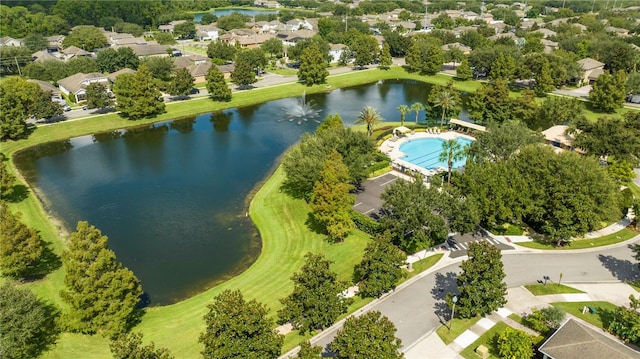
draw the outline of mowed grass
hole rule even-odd
[[[603,301],[593,301],[591,302],[555,302],[550,304],[553,306],[584,320],[589,323],[604,329],[610,323],[612,315],[618,307],[615,304]],[[582,311],[585,306],[595,308],[596,312],[593,314],[588,311],[582,315]]]
[[[555,250],[568,250],[592,248],[614,244],[622,242],[633,238],[639,234],[628,228],[625,228],[617,232],[601,237],[589,239],[584,239],[572,240],[569,245],[558,247],[551,244],[536,242],[520,242],[515,244],[525,247],[534,249]]]
[[[262,252],[258,259],[251,267],[241,274],[211,289],[182,302],[168,306],[148,308],[141,324],[133,330],[143,332],[146,341],[153,341],[159,345],[169,348],[177,358],[190,358],[199,357],[202,348],[198,342],[199,334],[205,330],[203,317],[207,310],[207,304],[212,303],[214,297],[224,290],[241,290],[247,300],[256,299],[267,306],[272,317],[276,317],[276,311],[282,307],[279,300],[289,294],[293,288],[290,276],[302,266],[306,252],[324,253],[329,260],[333,261],[332,269],[338,273],[340,279],[350,281],[353,266],[361,261],[364,249],[370,237],[359,231],[354,231],[343,243],[329,244],[322,235],[313,232],[304,225],[309,212],[307,204],[302,200],[293,199],[279,190],[285,176],[283,169],[278,169],[257,193],[250,206],[250,214],[260,232],[263,243]],[[67,341],[75,342],[78,338],[74,336],[66,336],[59,339],[60,345],[44,357],[51,358],[87,357],[85,349],[76,350],[77,346]],[[92,350],[102,353],[103,357],[108,357],[108,349],[105,341],[96,337]],[[90,340],[84,336],[83,340]],[[298,344],[297,338],[294,346]]]
[[[546,285],[542,284],[535,284],[525,285],[525,288],[531,292],[535,296],[539,296],[553,294],[562,294],[581,293],[585,293],[582,291],[562,284],[552,283],[547,283]]]
[[[493,344],[493,340],[496,335],[506,330],[509,326],[503,322],[497,322],[495,325],[483,334],[475,341],[461,352],[460,355],[467,359],[474,359],[481,358],[474,352],[480,345],[484,345],[488,349],[489,353],[488,358],[496,359],[500,357],[496,347]]]
[[[456,338],[472,326],[482,318],[481,316],[476,316],[476,317],[465,319],[456,318],[451,321],[451,329],[448,328],[449,322],[445,324],[440,326],[436,331],[438,335],[443,341],[447,345],[451,343]]]

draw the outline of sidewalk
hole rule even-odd
[[[405,358],[410,359],[436,358],[441,359],[462,358],[459,353],[474,342],[482,335],[494,326],[497,322],[501,321],[516,329],[522,330],[533,335],[539,334],[507,317],[514,312],[521,316],[530,313],[532,309],[545,307],[554,302],[607,301],[617,305],[628,305],[629,295],[639,294],[627,284],[620,283],[573,284],[566,283],[572,287],[583,291],[586,293],[572,294],[556,294],[540,296],[535,296],[523,287],[519,287],[508,289],[507,300],[507,305],[490,314],[476,323],[456,338],[448,346],[443,342],[434,330],[404,350]]]

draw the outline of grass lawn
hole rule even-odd
[[[585,293],[579,290],[562,284],[552,283],[547,283],[546,285],[542,284],[535,284],[525,285],[525,288],[530,291],[533,295],[538,296],[552,294],[582,293]]]
[[[567,250],[591,248],[614,244],[628,240],[638,235],[638,233],[626,228],[619,231],[599,238],[574,240],[570,242],[570,245],[559,247],[549,244],[534,242],[521,242],[515,244],[525,247],[534,249],[555,250]]]
[[[409,272],[405,280],[407,280],[417,275],[426,270],[434,265],[444,256],[443,252],[438,254],[432,255],[412,264],[413,271]]]
[[[640,292],[640,281],[633,281],[626,283],[629,285],[635,290],[638,292]]]
[[[523,319],[520,315],[513,313],[511,314],[509,314],[508,318],[509,318],[522,325],[524,325]]]
[[[293,76],[297,75],[298,71],[293,69],[278,67],[270,67],[265,70],[269,73],[285,76]]]
[[[472,326],[482,318],[481,315],[473,318],[467,319],[462,319],[456,318],[452,320],[451,325],[451,330],[448,329],[448,322],[446,325],[442,325],[435,331],[438,335],[443,341],[447,345],[451,343],[456,338]]]
[[[611,320],[611,317],[617,308],[617,306],[609,302],[601,301],[594,301],[592,302],[555,302],[550,304],[553,306],[563,310],[600,328],[605,328]],[[592,314],[587,311],[584,315],[582,311],[585,306],[589,307],[593,307],[596,309],[596,313]]]
[[[492,328],[487,331],[469,346],[464,349],[460,354],[462,357],[469,359],[476,359],[480,358],[475,352],[476,348],[481,345],[483,345],[488,348],[489,352],[489,358],[497,359],[499,356],[497,349],[492,343],[494,338],[496,334],[500,333],[509,327],[508,325],[503,322],[497,322]]]

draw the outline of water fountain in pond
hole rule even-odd
[[[297,99],[292,105],[282,108],[285,112],[285,118],[291,122],[296,121],[299,125],[304,121],[312,120],[319,123],[320,121],[316,119],[320,116],[321,109],[315,109],[315,103],[311,100],[307,102],[306,99],[306,92],[304,92],[301,98]]]

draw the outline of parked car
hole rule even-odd
[[[63,108],[64,111],[66,112],[71,111],[71,107],[69,105],[65,105]]]
[[[82,110],[88,110],[88,105],[83,105],[82,108]]]
[[[192,88],[189,93],[193,95],[194,94],[199,94],[200,92],[201,91],[197,88]]]

